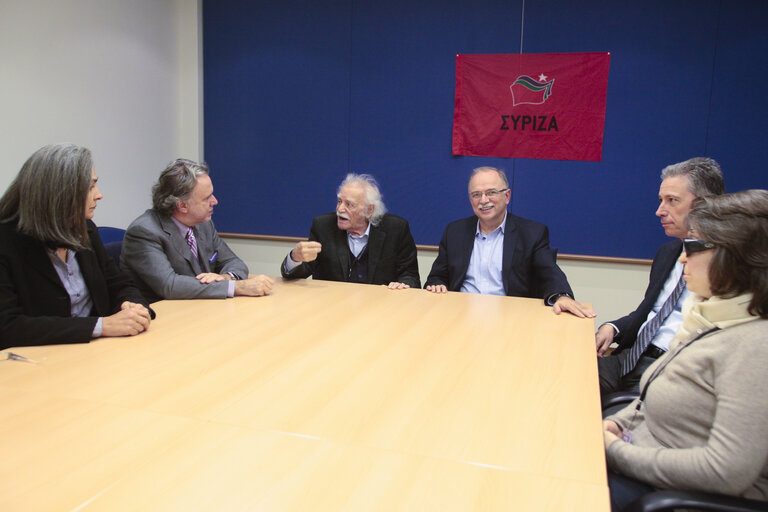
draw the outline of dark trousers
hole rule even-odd
[[[610,495],[611,507],[612,512],[620,512],[627,506],[644,495],[655,490],[652,486],[639,481],[613,472],[608,470],[608,482]]]
[[[634,369],[624,376],[621,376],[621,362],[626,351],[618,355],[612,355],[598,359],[598,371],[601,399],[609,394],[621,391],[634,391],[639,394],[639,384],[641,376],[645,371],[656,359],[644,355],[640,357]]]

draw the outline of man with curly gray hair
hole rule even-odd
[[[273,283],[272,279],[262,275],[248,278],[248,268],[219,237],[211,220],[213,209],[219,202],[213,194],[213,187],[207,164],[184,159],[178,159],[167,166],[152,189],[153,208],[146,211],[129,226],[124,239],[121,257],[121,267],[129,270],[143,294],[151,301],[166,299],[224,298],[237,295],[260,296],[270,293]]]
[[[336,212],[314,217],[308,241],[299,241],[286,257],[281,266],[282,276],[289,279],[312,277],[316,279],[386,285],[391,289],[420,288],[420,282],[415,244],[407,221],[401,217],[387,213],[377,182],[370,174],[347,174],[338,188]]]

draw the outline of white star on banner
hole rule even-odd
[[[545,82],[547,80],[547,76],[542,73],[542,74],[539,75],[538,80],[541,82]]]

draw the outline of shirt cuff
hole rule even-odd
[[[235,293],[235,287],[236,281],[232,280],[227,280],[228,286],[227,297],[230,298],[234,297]]]
[[[285,269],[286,273],[290,273],[290,272],[301,264],[300,262],[296,262],[291,258],[291,254],[289,251],[289,254],[285,260]]]
[[[103,328],[103,317],[98,317],[97,321],[92,334],[92,338],[96,338],[101,337]]]

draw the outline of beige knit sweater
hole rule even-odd
[[[653,380],[640,411],[635,411],[636,401],[609,419],[632,431],[632,442],[614,441],[606,452],[608,466],[615,471],[648,483],[658,488],[705,491],[768,500],[768,321],[746,315],[747,295],[728,300],[712,299],[704,301],[693,295],[684,307],[684,325],[665,356],[656,361],[642,376],[641,390],[657,368],[667,365]],[[722,328],[688,345],[700,330],[705,331],[713,326]]]

